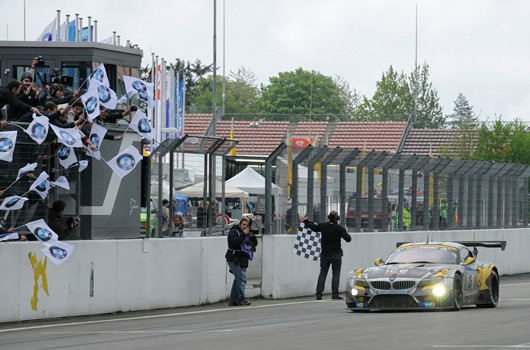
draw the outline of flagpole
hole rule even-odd
[[[225,85],[226,78],[225,67],[225,24],[225,0],[223,0],[223,83],[222,104],[222,108],[223,118],[224,120],[225,112],[225,98],[226,94]],[[232,123],[233,125],[233,121],[232,119]]]
[[[26,0],[24,0],[23,7],[24,5],[23,13],[24,20],[23,18],[24,25],[24,41],[26,41]]]
[[[416,14],[415,41],[415,74],[414,72],[415,78],[415,83],[414,106],[413,127],[416,127],[417,119],[418,89],[418,75],[417,54],[417,35],[418,19],[417,21],[418,15],[418,6],[416,3]]]

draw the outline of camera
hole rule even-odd
[[[71,226],[73,225],[74,227],[78,225],[80,221],[81,220],[77,217],[70,217],[66,220],[66,224],[69,226]]]
[[[50,83],[55,84],[61,84],[67,86],[71,86],[73,83],[73,77],[66,76],[62,76],[60,68],[54,68],[52,73],[50,76]]]
[[[35,58],[37,61],[38,62],[34,65],[37,67],[44,67],[45,63],[45,61],[43,57],[42,56],[38,56]]]

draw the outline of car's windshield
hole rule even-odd
[[[421,246],[413,246],[415,247],[399,248],[394,250],[387,260],[386,264],[415,263],[430,263],[453,264],[457,264],[457,250],[447,247]]]

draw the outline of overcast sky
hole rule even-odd
[[[418,5],[418,64],[429,63],[430,79],[437,91],[445,114],[451,114],[457,94],[463,93],[483,121],[501,115],[507,120],[520,119],[530,122],[530,19],[530,0],[447,0],[441,1],[375,0],[225,0],[226,36],[225,40],[226,74],[242,66],[254,72],[259,83],[267,83],[269,77],[301,67],[306,70],[314,70],[328,76],[340,75],[353,87],[368,97],[372,96],[376,83],[391,64],[397,71],[408,73],[414,70],[415,50],[415,12]],[[61,10],[62,21],[68,13],[71,19],[79,12],[86,27],[88,15],[98,20],[98,41],[110,37],[115,30],[124,44],[127,39],[139,45],[144,55],[144,65],[151,61],[151,52],[171,62],[176,58],[193,61],[198,58],[208,64],[213,62],[213,0],[142,0],[88,1],[26,0],[26,40],[35,40],[56,15],[56,10]],[[0,0],[0,40],[24,40],[24,0]],[[217,0],[217,59],[220,75],[223,67],[223,0]]]

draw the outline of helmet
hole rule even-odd
[[[28,78],[29,79],[32,81],[33,81],[33,77],[31,73],[29,72],[24,72],[21,77],[20,81],[24,81],[23,80]]]

